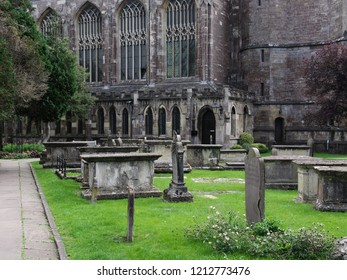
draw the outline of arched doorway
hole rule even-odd
[[[200,118],[200,127],[201,143],[204,144],[215,144],[216,142],[216,122],[214,114],[212,110],[210,109],[206,109],[201,113]]]
[[[275,142],[277,145],[281,145],[284,144],[284,138],[285,140],[284,133],[284,119],[281,117],[275,119]]]

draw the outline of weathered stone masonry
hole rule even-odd
[[[304,123],[303,115],[315,105],[303,96],[305,83],[302,72],[305,60],[325,45],[335,42],[346,43],[347,38],[346,31],[347,5],[346,1],[313,0],[303,1],[297,0],[283,1],[277,0],[273,1],[263,0],[261,1],[237,1],[242,18],[239,22],[241,33],[240,45],[239,49],[240,53],[241,67],[233,75],[241,79],[247,90],[256,93],[257,98],[254,104],[254,136],[260,141],[264,141],[289,144],[304,143],[312,135],[318,143],[327,141],[344,141],[344,133],[340,130],[335,131],[331,128],[321,129],[313,128]]]
[[[146,46],[146,73],[143,79],[122,80],[121,14],[125,6],[132,4],[130,0],[86,0],[67,1],[31,0],[35,8],[34,15],[39,26],[49,11],[54,11],[62,18],[63,35],[71,39],[71,47],[79,56],[79,41],[78,18],[91,5],[101,14],[102,76],[100,81],[91,83],[91,92],[98,100],[88,119],[78,121],[72,113],[71,119],[62,117],[60,131],[52,125],[51,137],[70,139],[89,137],[95,139],[104,138],[108,130],[119,133],[122,138],[172,138],[174,128],[180,131],[182,138],[196,144],[216,143],[228,147],[235,143],[243,131],[253,132],[257,142],[284,144],[303,144],[312,135],[318,148],[325,149],[327,141],[339,144],[340,151],[345,151],[347,147],[343,145],[345,131],[340,129],[309,127],[303,120],[303,115],[315,105],[303,96],[305,83],[302,74],[304,59],[309,57],[320,48],[333,42],[347,43],[347,1],[319,0],[270,0],[213,0],[177,1],[181,3],[191,3],[195,8],[195,23],[194,27],[195,53],[194,60],[185,62],[194,65],[194,75],[173,77],[168,77],[167,7],[174,0],[139,0],[146,14],[145,32]],[[25,135],[26,128],[24,123],[22,129]]]
[[[116,128],[122,134],[123,117],[122,112],[127,109],[132,119],[129,125],[130,133],[121,137],[172,137],[173,113],[174,108],[178,108],[180,115],[179,121],[181,135],[193,143],[222,143],[227,147],[236,141],[239,134],[245,130],[252,131],[251,115],[252,109],[252,95],[230,87],[231,52],[229,45],[231,38],[229,31],[230,24],[229,1],[195,1],[196,17],[195,38],[196,44],[195,75],[189,77],[167,78],[166,19],[166,9],[169,1],[141,1],[146,11],[148,57],[146,78],[142,80],[121,81],[119,15],[123,8],[130,1],[32,1],[36,9],[35,14],[39,25],[48,8],[52,9],[62,16],[64,35],[71,39],[71,47],[78,52],[77,21],[79,15],[88,4],[95,5],[102,15],[103,45],[103,76],[101,82],[92,84],[92,94],[97,97],[98,101],[91,115],[92,137],[102,137],[98,128],[98,111],[102,109],[105,130],[110,128],[110,109],[114,106],[116,113]],[[166,115],[166,131],[164,135],[159,134],[159,108],[164,108]],[[153,112],[153,128],[150,134],[146,130],[146,115],[149,109]],[[207,137],[204,131],[206,127],[211,131],[211,137]],[[75,120],[72,133],[76,135],[77,125]],[[244,113],[248,114],[247,118],[243,117]],[[248,124],[243,124],[246,118]]]

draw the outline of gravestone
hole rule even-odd
[[[318,190],[317,199],[314,205],[315,209],[322,211],[347,212],[347,166],[315,166],[314,169],[318,175]]]
[[[98,184],[98,194],[97,199],[118,199],[127,198],[128,196],[127,186],[123,175],[125,172],[132,181],[136,197],[162,197],[162,192],[153,186],[154,168],[154,160],[158,159],[161,155],[152,153],[137,153],[139,152],[121,153],[93,152],[91,153],[81,153],[81,160],[86,163],[88,170],[88,178],[84,178],[84,187],[87,188],[82,191],[82,196],[87,199],[90,199],[93,185],[93,178],[96,177]],[[104,148],[122,148],[120,147],[101,147]]]
[[[172,158],[172,180],[168,189],[164,190],[164,200],[171,202],[189,201],[193,201],[193,197],[191,193],[190,193],[185,185],[184,178],[184,156],[183,158],[184,151],[184,147],[181,140],[181,136],[175,133],[171,148]]]
[[[265,217],[265,174],[264,159],[260,155],[259,151],[255,148],[251,148],[245,160],[245,172],[246,194],[246,214],[247,222],[250,224],[261,222]]]

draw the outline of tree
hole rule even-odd
[[[2,101],[0,107],[0,119],[6,119],[13,118],[16,106],[20,106],[24,108],[30,106],[31,101],[41,99],[47,88],[46,82],[49,77],[41,60],[41,55],[38,53],[37,44],[33,37],[36,29],[35,25],[29,23],[27,10],[29,6],[24,5],[19,8],[14,1],[0,0],[0,70],[0,97]]]
[[[34,19],[30,14],[33,9],[29,0],[0,0],[0,57],[1,61],[0,66],[0,98],[4,101],[0,107],[0,119],[5,119],[5,116],[26,116],[35,121],[49,122],[58,120],[69,110],[77,110],[79,115],[86,115],[94,101],[88,93],[82,68],[78,64],[75,53],[70,50],[67,40],[51,36],[44,36],[38,28]]]
[[[80,108],[76,106],[74,107],[71,105],[89,106],[88,111],[93,103],[93,99],[89,96],[84,76],[82,73],[83,69],[77,64],[77,60],[75,54],[68,48],[68,41],[60,38],[49,37],[47,40],[47,45],[42,56],[46,68],[49,73],[49,77],[47,83],[48,88],[40,100],[32,100],[29,108],[17,108],[17,114],[28,116],[34,120],[41,120],[45,122],[49,122],[58,120],[69,110],[79,110]]]
[[[0,84],[0,121],[9,117],[10,113],[14,111],[14,104],[13,100],[16,86],[17,85],[15,77],[14,68],[13,62],[11,58],[7,47],[7,43],[0,37]]]
[[[306,90],[305,92],[306,96],[312,98],[316,105],[316,109],[312,112],[307,113],[306,118],[309,122],[321,125],[336,126],[342,126],[347,120],[347,46],[340,44],[332,44],[324,47],[320,50],[307,61],[305,69]]]

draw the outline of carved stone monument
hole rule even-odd
[[[124,153],[95,153],[82,153],[81,158],[88,170],[83,172],[89,176],[83,180],[84,191],[82,189],[82,196],[87,199],[90,199],[92,194],[93,180],[95,176],[98,183],[98,190],[97,199],[119,199],[128,197],[128,183],[124,175],[125,173],[128,179],[132,180],[132,184],[136,197],[160,197],[163,193],[153,186],[154,166],[154,160],[158,159],[161,155],[152,153],[140,153],[136,152]]]
[[[260,155],[259,151],[255,148],[251,148],[245,160],[245,172],[246,194],[246,214],[247,222],[250,224],[261,222],[265,217],[265,174],[264,159]]]
[[[191,193],[190,193],[185,185],[184,178],[184,147],[182,143],[180,135],[175,134],[174,137],[171,148],[172,156],[172,181],[168,189],[164,190],[164,200],[171,202],[175,202],[188,201],[188,202],[193,201],[193,197]]]
[[[347,212],[347,166],[315,166],[314,169],[318,175],[318,192],[317,199],[314,205],[315,209],[322,211]]]

